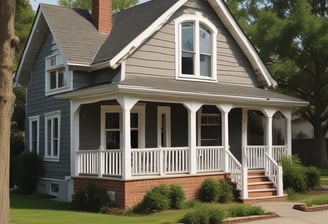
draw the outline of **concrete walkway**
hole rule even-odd
[[[328,222],[328,210],[313,212],[304,212],[296,210],[292,208],[294,206],[295,202],[264,202],[262,203],[258,203],[257,205],[261,206],[261,207],[266,210],[264,211],[273,212],[279,215],[281,217],[270,219],[250,222],[247,223],[256,224],[311,224],[327,224]]]

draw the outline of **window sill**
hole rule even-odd
[[[59,158],[57,157],[45,157],[44,156],[43,161],[48,162],[56,162],[56,163],[60,162]]]
[[[189,75],[180,75],[175,78],[178,80],[191,81],[200,82],[204,82],[217,83],[217,79],[210,77],[201,76]]]

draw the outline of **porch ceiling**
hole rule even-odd
[[[252,87],[203,82],[191,81],[186,81],[171,79],[167,79],[144,77],[130,77],[119,83],[114,83],[99,85],[62,94],[56,96],[57,99],[85,100],[93,98],[102,98],[99,100],[103,100],[107,97],[111,97],[118,94],[123,95],[132,95],[143,100],[166,100],[176,102],[183,102],[192,100],[201,102],[214,104],[229,103],[235,105],[252,105],[275,106],[290,108],[290,107],[305,106],[308,104],[306,101],[278,93],[268,90]]]

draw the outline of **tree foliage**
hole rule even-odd
[[[58,0],[58,4],[64,6],[74,8],[80,8],[91,9],[92,0]],[[128,8],[138,3],[138,0],[113,0],[112,3],[113,4],[112,7],[113,11],[120,11]]]
[[[326,1],[314,0],[241,0],[237,5],[236,1],[230,0],[227,3],[248,36],[258,50],[262,58],[277,81],[279,85],[279,91],[301,98],[309,102],[308,106],[297,111],[299,115],[310,122],[314,128],[315,146],[318,166],[328,166],[327,153],[324,138],[328,130],[328,5]]]
[[[28,0],[16,0],[16,17],[15,21],[16,35],[19,37],[20,41],[17,47],[15,60],[15,64],[17,65],[25,46],[26,42],[28,38],[29,34],[33,21],[34,17],[34,13],[32,8]]]

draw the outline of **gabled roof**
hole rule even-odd
[[[67,65],[83,67],[90,67],[94,57],[100,46],[108,36],[98,32],[91,22],[91,17],[88,10],[80,9],[74,9],[58,6],[44,4],[40,4],[25,48],[18,67],[16,80],[25,85],[28,81],[34,60],[42,45],[45,37],[50,32],[52,34],[57,46]]]
[[[80,69],[91,70],[95,70],[110,67],[114,69],[118,67],[121,63],[165,24],[176,11],[189,0],[153,0],[148,2],[114,14],[113,19],[113,27],[109,36],[99,33],[90,21],[91,17],[90,13],[86,10],[65,8],[65,7],[42,4],[39,7],[33,27],[19,66],[16,79],[22,83],[26,83],[31,70],[33,60],[42,43],[40,40],[46,35],[36,31],[41,28],[50,30],[68,66],[76,66]],[[219,18],[229,31],[252,65],[254,70],[266,86],[276,86],[276,82],[271,76],[263,63],[254,47],[245,35],[229,11],[223,0],[207,0],[213,8]]]

